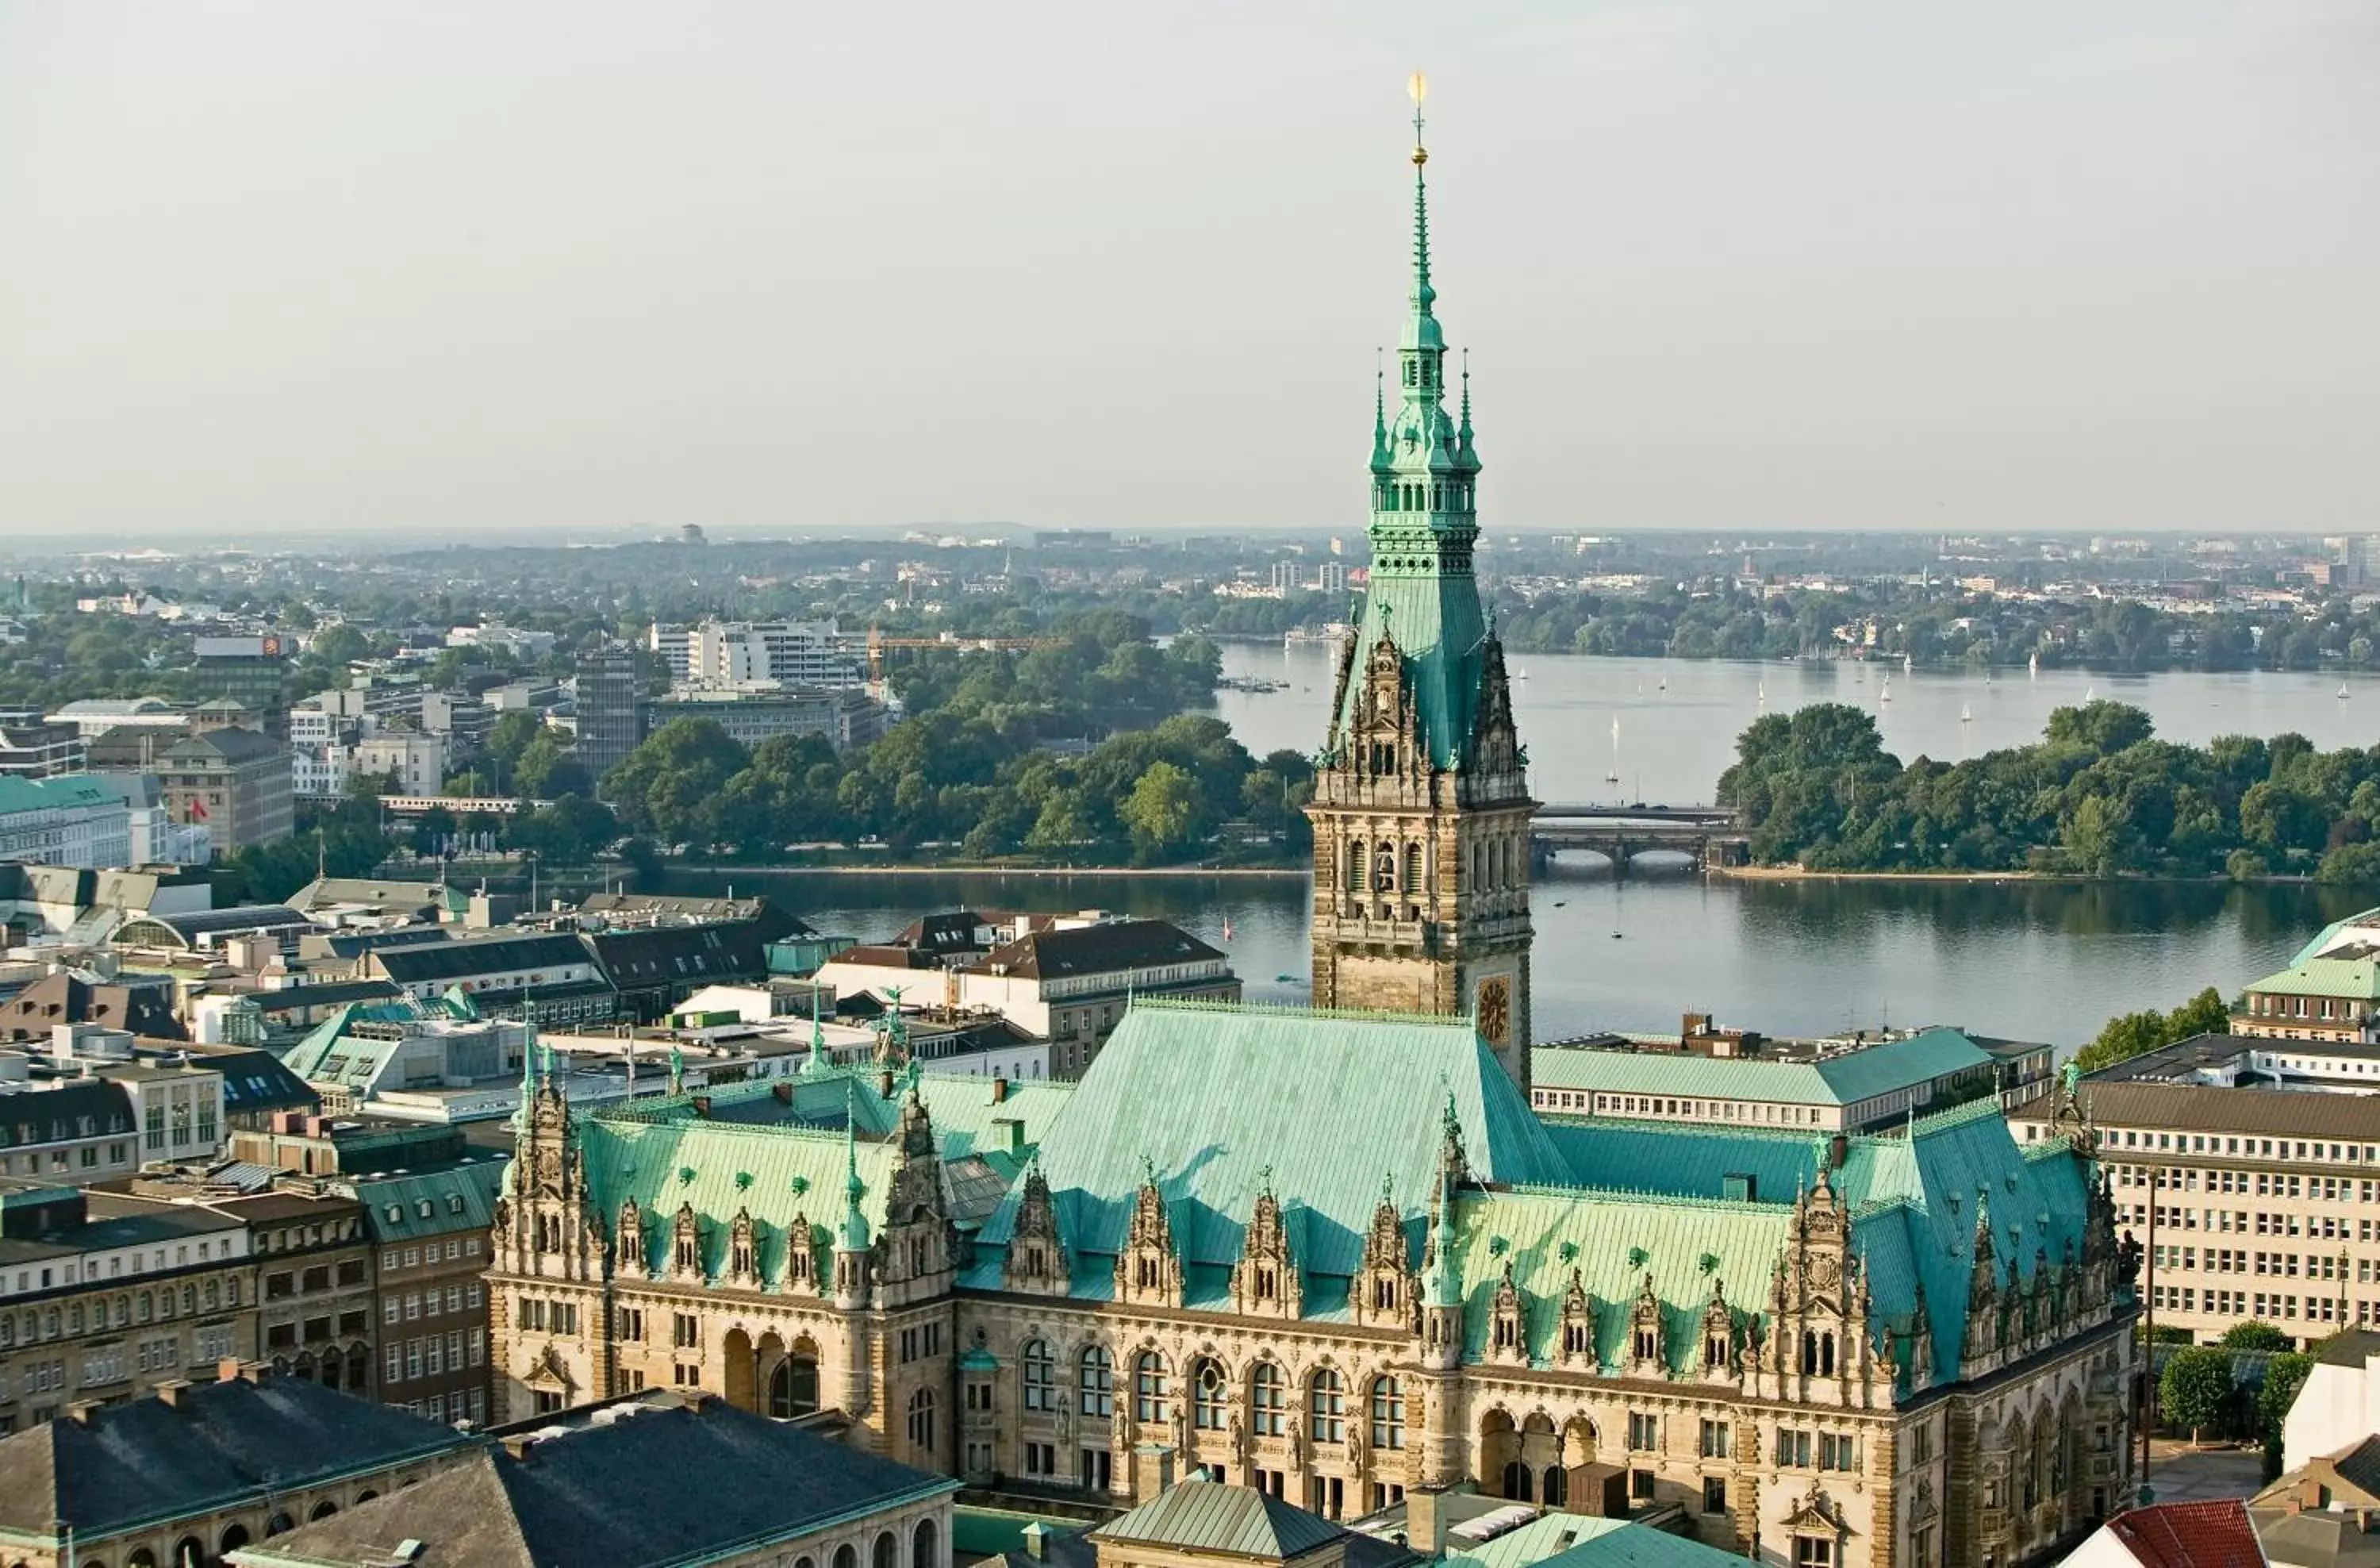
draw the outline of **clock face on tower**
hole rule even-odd
[[[1500,1047],[1509,1043],[1511,1037],[1511,991],[1508,978],[1497,976],[1481,980],[1476,994],[1475,1016],[1477,1031],[1491,1045]]]

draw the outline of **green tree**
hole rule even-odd
[[[2209,987],[2169,1013],[2163,1014],[2151,1010],[2112,1017],[2093,1040],[2075,1052],[2074,1063],[2084,1073],[2095,1072],[2179,1040],[2203,1034],[2222,1032],[2228,1027],[2229,1008],[2220,992]]]
[[[2150,738],[2155,730],[2147,711],[2131,705],[2100,699],[2082,707],[2061,707],[2052,711],[2045,733],[2049,744],[2083,746],[2102,756],[2110,756]]]
[[[2265,1478],[2268,1483],[2281,1473],[2283,1453],[2282,1431],[2289,1410],[2313,1367],[2313,1355],[2284,1350],[2266,1360],[2263,1383],[2257,1395],[2257,1413],[2263,1440]]]
[[[1144,859],[1155,859],[1187,847],[1203,804],[1199,783],[1191,773],[1171,762],[1160,760],[1151,764],[1141,775],[1118,812]]]
[[[2341,845],[2323,854],[2315,874],[2315,881],[2325,885],[2358,886],[2380,883],[2380,843],[2360,842]]]
[[[516,709],[500,713],[490,731],[483,748],[491,757],[500,760],[507,770],[512,768],[530,744],[545,733],[546,727],[541,715],[530,710]]]
[[[2234,1391],[2231,1353],[2216,1346],[2195,1346],[2179,1350],[2168,1359],[2157,1385],[2161,1413],[2170,1424],[2190,1428],[2195,1444],[2204,1429],[2220,1422]]]
[[[2294,1345],[2293,1337],[2273,1325],[2252,1319],[2233,1323],[2221,1336],[2218,1343],[2225,1347],[2237,1350],[2265,1351],[2288,1351]]]

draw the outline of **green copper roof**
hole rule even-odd
[[[1994,1059],[1957,1030],[1939,1027],[1810,1063],[1753,1058],[1712,1058],[1686,1052],[1546,1048],[1532,1052],[1532,1077],[1538,1088],[1592,1092],[1755,1100],[1811,1105],[1846,1106],[1961,1073],[1988,1073]]]
[[[844,1067],[825,1075],[750,1083],[604,1106],[579,1121],[578,1136],[590,1192],[607,1224],[616,1223],[621,1204],[633,1197],[645,1215],[649,1264],[665,1259],[671,1222],[685,1203],[705,1221],[706,1266],[715,1272],[724,1267],[730,1222],[741,1209],[753,1214],[764,1280],[782,1282],[793,1222],[798,1215],[810,1228],[809,1246],[821,1249],[845,1217],[846,1186],[855,1167],[863,1189],[857,1209],[864,1232],[883,1222],[885,1197],[899,1153],[891,1139],[899,1113],[898,1100],[882,1098],[871,1072]],[[946,1161],[978,1150],[1002,1119],[1014,1120],[1027,1149],[1072,1093],[1072,1085],[1010,1085],[997,1103],[988,1077],[929,1075],[917,1085]],[[847,1105],[858,1134],[847,1150],[844,1122]]]
[[[1597,1310],[1597,1359],[1614,1367],[1623,1358],[1631,1309],[1649,1271],[1665,1312],[1665,1346],[1676,1368],[1700,1347],[1698,1326],[1715,1280],[1725,1281],[1730,1302],[1756,1309],[1764,1305],[1770,1269],[1785,1246],[1793,1217],[1787,1203],[1648,1202],[1639,1194],[1535,1189],[1466,1194],[1457,1207],[1456,1233],[1464,1282],[1466,1352],[1476,1355],[1488,1343],[1494,1298],[1508,1263],[1524,1302],[1524,1338],[1535,1356],[1548,1357],[1558,1343],[1560,1303],[1574,1268]]]
[[[2299,962],[2287,969],[2258,979],[2245,988],[2249,992],[2364,1001],[2380,999],[2380,962],[2370,958],[2356,959],[2314,957]]]
[[[1353,650],[1353,670],[1360,675],[1384,635],[1402,655],[1414,689],[1421,727],[1439,768],[1459,768],[1478,719],[1488,633],[1473,575],[1472,553],[1477,534],[1475,491],[1479,464],[1470,422],[1467,371],[1460,422],[1445,411],[1446,352],[1431,275],[1421,117],[1415,115],[1413,281],[1397,357],[1401,401],[1392,415],[1377,394],[1371,460],[1370,585]],[[1350,680],[1336,696],[1330,745],[1335,748],[1352,716],[1360,681]]]
[[[1039,1158],[1067,1244],[1077,1254],[1112,1254],[1121,1246],[1147,1161],[1153,1163],[1185,1264],[1235,1264],[1266,1169],[1284,1203],[1284,1222],[1302,1268],[1309,1273],[1354,1274],[1387,1177],[1390,1195],[1415,1234],[1435,1187],[1444,1101],[1452,1093],[1467,1161],[1480,1180],[1561,1180],[1562,1162],[1515,1086],[1467,1023],[1395,1015],[1342,1014],[1246,1005],[1136,1001],[1040,1142]],[[982,1233],[987,1244],[1006,1242],[1020,1193],[1015,1190]]]
[[[1241,1557],[1280,1559],[1293,1557],[1337,1541],[1343,1532],[1328,1520],[1251,1488],[1223,1484],[1194,1477],[1090,1532],[1093,1538]]]
[[[1743,1562],[1742,1557],[1655,1527],[1618,1518],[1603,1518],[1559,1512],[1549,1513],[1482,1543],[1467,1543],[1459,1537],[1450,1538],[1444,1562],[1451,1568],[1720,1568]]]

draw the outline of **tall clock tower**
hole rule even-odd
[[[1399,401],[1392,416],[1378,388],[1370,469],[1370,588],[1354,636],[1342,650],[1331,714],[1309,815],[1314,828],[1313,999],[1317,1006],[1468,1015],[1524,1091],[1527,1088],[1530,1015],[1529,796],[1500,644],[1484,614],[1473,573],[1477,471],[1466,369],[1460,373],[1460,417],[1446,411],[1447,357],[1430,279],[1420,77],[1415,77],[1413,287],[1398,351]]]

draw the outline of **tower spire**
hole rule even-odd
[[[1415,316],[1428,317],[1436,296],[1429,278],[1428,241],[1425,167],[1428,155],[1423,141],[1424,121],[1422,107],[1427,90],[1427,78],[1417,70],[1409,78],[1408,90],[1415,107],[1414,119],[1415,143],[1411,157],[1415,172],[1415,206],[1413,306]]]

